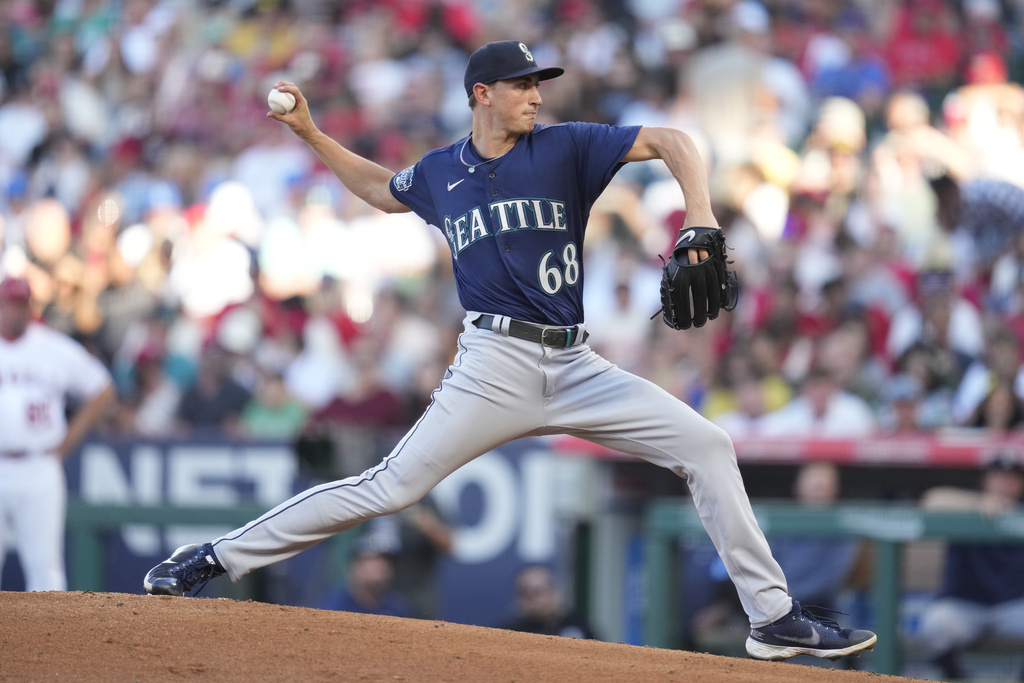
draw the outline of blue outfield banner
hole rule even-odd
[[[519,569],[528,564],[552,564],[566,559],[562,553],[570,546],[562,537],[565,530],[557,523],[554,458],[543,439],[525,439],[509,443],[474,460],[450,475],[437,486],[432,494],[439,507],[454,527],[453,555],[442,564],[440,575],[440,617],[453,622],[487,626],[500,626],[514,615],[514,579]]]
[[[292,495],[302,487],[297,460],[293,448],[288,443],[244,442],[215,438],[204,440],[184,441],[94,440],[87,442],[66,464],[69,500],[95,505],[114,506],[150,506],[230,508],[243,504],[269,509]],[[104,591],[142,593],[141,579],[147,570],[182,545],[212,538],[230,531],[234,527],[225,524],[193,525],[176,524],[172,518],[167,525],[127,524],[104,538]],[[83,559],[75,556],[75,543],[69,532],[67,560],[70,580],[74,563]],[[213,596],[233,593],[221,590],[212,592]],[[247,585],[241,592],[254,593]]]
[[[453,551],[439,566],[438,618],[459,623],[493,626],[506,622],[514,611],[513,577],[526,563],[552,564],[561,559],[558,549],[568,546],[560,538],[556,512],[552,454],[543,438],[514,441],[473,461],[443,480],[430,496],[453,530]],[[197,441],[92,440],[66,463],[69,498],[87,504],[137,506],[214,507],[254,506],[267,510],[315,483],[303,475],[291,444],[213,440]],[[283,604],[317,607],[326,591],[340,583],[344,575],[345,543],[324,543],[282,563],[257,571],[234,586],[225,580],[213,582],[203,594],[213,597],[253,597]],[[104,590],[140,594],[142,574],[179,546],[220,536],[234,527],[221,524],[185,525],[170,522],[166,525],[127,524],[106,536]],[[7,568],[4,589],[16,589],[17,573]],[[73,539],[69,539],[68,563],[75,562]]]

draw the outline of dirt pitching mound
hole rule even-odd
[[[117,682],[122,681],[346,681],[588,682],[727,681],[765,683],[904,682],[909,679],[860,672],[731,658],[697,653],[541,636],[444,622],[392,618],[220,599],[190,599],[93,592],[46,593],[0,592],[0,682],[35,681]]]

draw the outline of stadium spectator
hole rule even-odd
[[[308,410],[305,405],[289,394],[281,373],[270,369],[263,369],[254,392],[242,409],[239,418],[239,429],[242,436],[254,439],[265,439],[291,441],[301,433],[308,419]]]
[[[580,639],[592,639],[596,637],[593,631],[586,621],[565,604],[563,596],[557,585],[553,572],[547,566],[531,565],[520,570],[515,579],[515,589],[517,616],[502,626],[510,630]]]
[[[832,329],[820,339],[816,346],[818,363],[828,368],[834,375],[842,388],[872,404],[877,402],[881,388],[889,374],[889,367],[882,359],[872,353],[870,323],[867,317],[856,312],[851,312]]]
[[[211,339],[203,344],[197,375],[193,384],[182,393],[177,410],[177,417],[183,432],[187,434],[206,435],[221,433],[238,434],[241,413],[251,397],[251,393],[232,378],[228,354],[216,340]]]
[[[139,351],[132,363],[132,383],[122,397],[118,419],[121,432],[134,436],[156,438],[174,436],[179,426],[176,417],[183,393],[178,384],[169,377],[164,368],[165,354],[157,344],[150,344]]]
[[[951,132],[933,125],[932,113],[924,96],[912,90],[898,90],[887,99],[885,113],[885,131],[871,152],[870,173],[866,186],[873,194],[869,205],[884,216],[885,225],[897,240],[898,253],[894,255],[914,268],[918,268],[941,231],[936,218],[936,197],[931,179],[941,171],[958,180],[970,178],[974,171],[975,158],[953,138]]]
[[[888,67],[870,32],[869,21],[859,7],[846,7],[836,15],[835,33],[828,45],[829,58],[819,57],[817,65],[808,78],[812,95],[821,100],[830,97],[841,97],[854,101],[864,112],[867,119],[877,123],[882,117],[886,100],[891,90],[891,81]]]
[[[972,53],[967,61],[964,83],[947,94],[942,103],[941,114],[951,137],[963,152],[973,160],[973,178],[1007,182],[1020,187],[1024,177],[1020,168],[1024,147],[1020,132],[1024,119],[1024,86],[1010,79],[1005,58],[996,50],[994,44]]]
[[[344,587],[329,592],[320,605],[322,609],[400,617],[409,617],[413,614],[407,600],[395,587],[394,572],[391,555],[373,544],[373,537],[366,536],[359,539],[347,567]]]
[[[948,679],[964,679],[968,677],[960,655],[985,635],[1006,637],[1024,643],[1024,547],[1017,545],[999,545],[962,542],[947,545],[942,584],[935,598],[921,615],[920,637],[931,659]],[[991,518],[1019,509],[1024,498],[1024,468],[1014,454],[1003,453],[996,456],[987,466],[978,489],[939,487],[929,490],[922,496],[921,505],[925,510],[950,510],[979,513]]]
[[[998,386],[1009,387],[1011,395],[1015,395],[1019,399],[1024,398],[1024,361],[1022,357],[1019,339],[1012,329],[1000,324],[989,331],[986,337],[985,349],[982,355],[968,366],[953,395],[952,418],[959,424],[968,424],[978,417],[977,409],[987,396]]]
[[[882,390],[882,400],[879,410],[879,423],[881,431],[886,434],[901,435],[919,434],[926,430],[922,414],[922,404],[924,397],[924,391],[919,380],[910,374],[897,374],[888,380]]]
[[[650,313],[641,309],[634,294],[633,278],[623,274],[615,284],[613,300],[609,307],[594,314],[587,327],[596,341],[593,345],[595,349],[611,362],[631,372],[638,371],[646,360],[645,356],[647,331]]]
[[[1024,403],[1016,393],[1012,384],[1004,382],[997,382],[989,391],[978,405],[966,422],[966,426],[983,429],[994,435],[1002,435],[1011,432],[1021,432],[1024,427]]]
[[[816,538],[777,538],[769,540],[773,554],[786,572],[789,589],[802,603],[833,609],[840,608],[844,590],[850,587],[856,565],[863,550],[863,542],[857,539]],[[841,476],[837,465],[827,462],[811,462],[800,467],[793,483],[792,496],[797,503],[811,510],[826,508],[837,503],[842,495]]]
[[[842,389],[834,373],[821,365],[814,365],[810,370],[800,386],[798,394],[785,406],[764,416],[761,420],[759,433],[764,436],[781,437],[814,437],[819,438],[868,436],[877,428],[873,411],[866,401]]]
[[[956,369],[957,381],[968,365],[982,354],[984,346],[981,312],[972,302],[957,292],[951,267],[943,265],[934,265],[920,271],[917,278],[918,301],[907,304],[893,316],[887,338],[886,347],[890,358],[897,359],[916,343],[933,347],[938,352],[948,357]]]
[[[762,333],[758,338],[760,342],[743,340],[738,342],[724,353],[717,365],[715,381],[709,388],[700,407],[701,413],[717,422],[719,418],[728,415],[724,420],[742,431],[747,431],[742,425],[750,419],[758,418],[765,413],[779,409],[789,402],[793,394],[791,387],[775,369],[774,364],[765,365],[757,355],[757,349],[771,344]],[[747,427],[755,426],[751,422]]]
[[[716,424],[721,427],[734,439],[754,437],[758,435],[762,419],[769,411],[766,405],[766,387],[763,381],[757,376],[751,373],[740,378],[735,382],[732,392],[735,404],[733,408],[721,412],[709,418]]]
[[[951,358],[936,347],[918,343],[910,347],[897,361],[895,365],[896,377],[904,375],[914,378],[922,389],[922,395],[919,399],[918,421],[922,429],[928,431],[953,425],[952,410],[953,395],[960,377],[959,369]]]
[[[885,44],[886,57],[896,88],[921,89],[934,99],[938,99],[944,91],[955,85],[959,71],[962,47],[957,35],[958,21],[951,9],[943,0],[909,0],[900,4],[894,19],[894,24]]]
[[[938,175],[930,180],[937,199],[938,222],[957,256],[952,264],[961,282],[972,283],[975,278],[990,271],[995,259],[1011,246],[1024,225],[1024,188],[1009,182],[981,177],[965,181],[959,181],[947,175]]]

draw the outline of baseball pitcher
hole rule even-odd
[[[685,404],[653,384],[612,365],[589,347],[582,300],[585,271],[582,255],[587,220],[594,202],[624,163],[662,159],[680,185],[688,212],[671,260],[665,267],[661,294],[664,322],[678,329],[704,324],[735,304],[737,285],[725,262],[724,240],[712,210],[704,166],[689,136],[670,128],[622,127],[575,122],[552,125],[537,124],[542,81],[562,75],[562,68],[538,66],[528,46],[516,40],[486,44],[471,55],[463,79],[473,116],[471,133],[450,146],[427,153],[418,163],[396,174],[346,149],[317,129],[299,88],[287,81],[274,86],[296,97],[292,112],[267,116],[288,125],[356,196],[384,212],[412,211],[443,233],[449,245],[460,300],[467,312],[456,355],[422,417],[384,461],[360,475],[309,489],[241,528],[206,544],[185,546],[148,573],[143,584],[149,593],[180,595],[222,572],[235,581],[253,569],[284,559],[368,519],[398,511],[416,502],[449,473],[509,440],[536,435],[571,434],[665,467],[687,481],[698,511],[735,584],[751,624],[747,653],[760,659],[781,659],[804,653],[833,659],[871,647],[877,638],[871,631],[846,629],[801,607],[787,592],[786,581],[752,513],[729,436]]]

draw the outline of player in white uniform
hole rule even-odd
[[[29,284],[22,278],[7,278],[0,282],[0,571],[7,550],[12,547],[17,553],[29,591],[67,590],[67,583],[63,549],[67,492],[63,464],[112,403],[116,394],[107,368],[70,337],[31,320]],[[65,401],[68,394],[82,401],[69,424],[65,417]]]
[[[809,613],[788,595],[785,579],[752,513],[728,434],[655,385],[611,364],[588,347],[582,304],[584,231],[592,205],[624,162],[662,159],[678,181],[687,205],[686,226],[716,228],[704,167],[689,136],[674,129],[608,126],[575,122],[556,125],[538,125],[539,81],[561,75],[562,68],[539,68],[527,46],[514,40],[485,44],[471,56],[464,79],[473,112],[472,134],[447,147],[429,152],[419,163],[396,174],[341,147],[314,127],[305,98],[291,82],[276,85],[297,98],[292,113],[269,116],[288,124],[352,192],[381,211],[413,211],[443,232],[450,245],[459,299],[467,312],[457,354],[427,410],[391,454],[364,474],[309,489],[241,528],[202,546],[186,545],[148,573],[143,583],[149,593],[180,595],[213,576],[226,573],[235,581],[256,568],[284,559],[368,519],[408,508],[455,469],[508,441],[527,436],[568,433],[661,465],[687,480],[701,518],[731,575],[752,625],[747,652],[761,659],[780,659],[804,653],[832,659],[873,646],[876,636],[868,630],[851,631]],[[690,260],[707,259],[707,251],[691,249]]]

